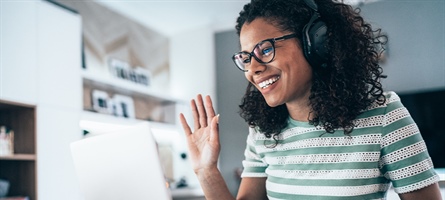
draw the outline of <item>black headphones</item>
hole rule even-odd
[[[313,67],[320,67],[324,68],[327,67],[327,59],[328,55],[327,44],[327,28],[325,22],[322,21],[318,12],[318,7],[314,1],[315,0],[304,0],[307,6],[311,8],[313,12],[312,16],[309,22],[304,26],[303,31],[303,38],[302,36],[303,44],[303,48],[305,57],[309,63]]]

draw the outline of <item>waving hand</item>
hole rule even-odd
[[[196,99],[191,101],[191,106],[194,123],[194,130],[192,131],[183,114],[180,115],[180,119],[187,139],[187,142],[191,157],[195,173],[212,168],[216,168],[219,154],[220,152],[220,147],[218,127],[218,118],[215,114],[210,96],[206,96],[204,101],[201,95],[198,95]]]

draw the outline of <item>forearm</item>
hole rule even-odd
[[[235,199],[231,194],[220,172],[217,168],[211,168],[213,169],[201,170],[195,174],[197,175],[197,176],[202,188],[206,198],[206,200],[233,200]]]

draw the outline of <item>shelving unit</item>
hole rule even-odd
[[[8,196],[27,196],[34,200],[37,199],[37,181],[36,164],[37,160],[36,155],[36,115],[35,106],[23,104],[2,100],[0,100],[0,124],[5,125],[14,131],[15,136],[14,139],[14,155],[0,156],[0,178],[8,180],[10,183],[10,187]]]
[[[166,176],[170,179],[178,181],[185,176],[192,184],[196,184],[197,180],[193,180],[194,176],[193,172],[187,160],[181,159],[180,154],[187,151],[185,140],[180,129],[178,120],[180,112],[187,114],[188,106],[182,101],[171,97],[166,93],[155,91],[148,87],[114,77],[106,73],[93,73],[86,70],[82,70],[83,88],[83,109],[80,124],[81,129],[88,131],[90,136],[125,129],[129,126],[148,121],[152,130],[153,135],[158,144],[164,151],[167,150],[164,159],[160,163],[173,163],[173,166],[165,166]],[[92,90],[98,90],[105,91],[110,97],[116,94],[129,96],[133,99],[135,110],[135,118],[129,118],[119,117],[109,114],[105,114],[93,111],[92,100],[91,96]],[[174,199],[192,199],[203,196],[202,189],[195,187],[188,188],[172,189],[172,194]]]
[[[93,117],[96,119],[100,118],[101,121],[108,120],[116,125],[116,123],[133,124],[138,122],[147,121],[170,124],[174,124],[177,122],[173,115],[176,115],[177,107],[181,105],[181,101],[173,98],[161,92],[155,91],[148,87],[114,77],[110,75],[98,75],[87,70],[82,70],[83,86],[83,105],[84,112],[83,116],[87,118],[92,116],[92,113],[100,114]],[[105,91],[111,97],[116,94],[123,95],[130,97],[133,99],[135,111],[135,118],[131,119],[113,116],[113,115],[106,116],[107,114],[98,113],[92,109],[93,107],[91,94],[93,90]],[[104,117],[98,117],[102,115]]]
[[[158,101],[164,103],[173,103],[178,101],[178,99],[175,99],[164,94],[156,91],[146,86],[145,86],[111,76],[106,74],[102,75],[98,75],[87,70],[82,70],[82,74],[84,85],[90,85],[94,87],[107,89],[112,90],[117,93],[125,95],[141,95],[150,97],[153,100]]]

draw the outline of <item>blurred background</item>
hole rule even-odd
[[[210,95],[220,116],[220,136],[222,147],[219,166],[231,192],[236,195],[240,179],[238,175],[241,170],[247,132],[247,126],[238,113],[238,106],[247,84],[243,74],[236,68],[231,59],[233,53],[239,51],[239,42],[234,26],[239,12],[247,1],[228,0],[128,1],[87,0],[83,1],[67,0],[48,1],[32,0],[23,1],[0,0],[1,29],[0,94],[0,126],[6,127],[4,134],[15,135],[13,151],[0,156],[0,179],[7,180],[10,184],[8,196],[27,196],[31,199],[83,199],[77,181],[69,147],[71,142],[146,121],[150,122],[158,143],[164,172],[175,199],[204,199],[189,162],[183,134],[178,121],[178,113],[184,113],[190,123],[189,101],[198,94]],[[445,0],[420,1],[386,0],[345,1],[361,11],[363,17],[376,28],[381,28],[389,37],[385,58],[381,64],[388,78],[383,81],[384,89],[397,92],[419,126],[436,168],[445,168],[445,128],[442,115],[445,111]]]

